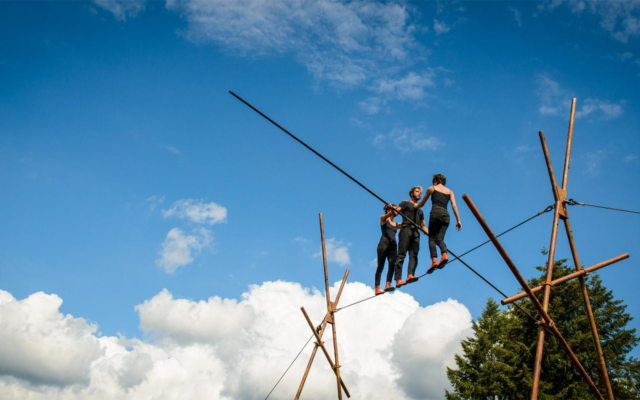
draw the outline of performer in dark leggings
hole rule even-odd
[[[429,247],[432,260],[432,264],[427,273],[429,274],[444,267],[448,261],[447,248],[444,239],[446,232],[450,222],[450,216],[447,209],[447,205],[451,200],[451,205],[457,220],[456,228],[459,232],[462,227],[453,191],[445,187],[446,181],[446,177],[441,174],[435,174],[432,181],[433,186],[428,188],[424,197],[417,207],[421,208],[430,196],[432,199],[432,208],[429,220]],[[436,245],[441,249],[441,259],[439,263],[437,260],[437,252]]]
[[[398,255],[395,268],[396,288],[403,286],[403,285],[417,281],[418,277],[414,276],[418,263],[418,254],[420,247],[420,234],[419,229],[428,234],[426,228],[422,210],[416,206],[422,195],[422,187],[413,187],[409,192],[411,199],[410,201],[405,200],[399,204],[403,217],[402,226],[399,235]],[[408,251],[409,255],[408,274],[406,282],[401,281],[403,263]],[[410,220],[419,226],[417,227],[408,220]]]
[[[389,204],[384,206],[385,213],[380,219],[380,223],[382,234],[377,248],[378,266],[375,275],[375,295],[379,295],[396,289],[391,286],[394,273],[397,254],[397,250],[396,233],[401,224],[393,221],[398,214],[399,207]],[[388,271],[386,281],[386,285],[384,291],[380,290],[380,282],[386,258],[388,261]]]

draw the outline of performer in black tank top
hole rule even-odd
[[[397,250],[396,233],[400,225],[392,221],[398,214],[399,207],[391,205],[384,205],[385,214],[380,219],[380,225],[382,234],[377,249],[377,258],[378,264],[375,276],[375,294],[378,295],[388,291],[392,291],[396,289],[391,286],[397,255]],[[388,270],[386,284],[384,291],[380,290],[380,280],[384,267],[385,259],[388,259]]]
[[[403,215],[403,223],[399,235],[398,254],[395,267],[396,288],[417,281],[419,278],[414,275],[418,264],[418,255],[420,247],[420,234],[419,229],[427,233],[422,210],[417,207],[417,203],[420,199],[422,195],[422,187],[414,187],[408,192],[412,200],[400,202],[399,206]],[[409,254],[408,273],[406,282],[401,281],[403,263],[407,253]],[[417,228],[413,223],[418,224]],[[407,219],[411,219],[412,223]]]
[[[446,179],[443,174],[437,174],[433,176],[433,186],[427,189],[425,196],[418,206],[420,209],[431,195],[432,203],[432,207],[429,220],[429,247],[432,260],[432,264],[426,273],[430,274],[437,269],[443,268],[448,262],[447,248],[444,239],[448,227],[450,222],[450,216],[447,207],[450,200],[457,221],[456,228],[459,231],[462,227],[459,216],[458,210],[456,205],[454,193],[445,187]],[[439,263],[437,260],[437,252],[436,245],[441,249],[441,259]]]

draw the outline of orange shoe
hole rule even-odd
[[[411,274],[410,273],[407,277],[406,284],[416,282],[419,278]]]
[[[407,284],[407,283],[401,280],[396,280],[396,288],[399,288]]]
[[[427,271],[427,274],[431,274],[432,273],[437,269],[438,265],[438,261],[436,257],[432,258],[432,263],[430,267]]]
[[[384,293],[385,292],[381,290],[379,285],[376,285],[375,288],[375,294],[376,296]]]
[[[384,291],[387,292],[391,292],[395,290],[395,287],[391,286],[391,282],[386,282],[386,285]]]
[[[442,253],[441,259],[437,267],[438,269],[442,269],[448,262],[449,261],[448,256],[446,252]]]

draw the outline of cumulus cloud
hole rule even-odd
[[[548,76],[542,74],[537,76],[537,87],[536,91],[539,101],[539,112],[541,115],[564,116],[568,116],[570,108],[571,99],[573,96],[571,92],[561,87],[559,83]],[[626,101],[622,100],[617,103],[613,103],[607,100],[603,100],[596,98],[587,98],[577,105],[576,118],[584,118],[594,113],[604,118],[616,118],[622,115],[624,111],[623,107],[626,105]]]
[[[427,134],[425,128],[421,127],[416,128],[396,128],[386,135],[380,134],[376,135],[372,140],[373,144],[377,146],[384,147],[392,146],[401,151],[402,152],[410,152],[428,150],[435,150],[442,147],[446,144],[436,137]]]
[[[203,228],[196,230],[194,235],[188,235],[178,228],[172,228],[168,233],[162,245],[162,248],[159,253],[159,257],[156,261],[157,265],[163,268],[167,273],[172,274],[180,267],[190,264],[194,261],[194,255],[198,254],[202,249],[209,246],[212,240],[210,230]]]
[[[608,32],[615,39],[626,44],[631,37],[640,35],[640,0],[619,0],[613,1],[591,0],[547,0],[538,7],[543,11],[552,11],[561,6],[568,7],[572,13],[577,14],[587,13],[599,17],[601,27]]]
[[[94,0],[94,3],[106,10],[112,13],[117,20],[124,21],[129,18],[134,18],[137,14],[143,10],[146,2],[146,0]]]
[[[348,248],[351,244],[340,241],[334,238],[331,238],[325,241],[325,245],[327,260],[329,262],[334,262],[342,266],[350,265],[351,263]],[[313,257],[319,257],[323,256],[321,251],[314,254]]]
[[[213,202],[205,203],[201,200],[191,199],[182,199],[175,202],[171,208],[162,211],[164,218],[175,217],[182,219],[186,219],[194,223],[212,225],[219,223],[226,222],[227,216],[227,209],[224,207]]]
[[[316,325],[320,323],[326,311],[325,298],[319,291],[305,288],[296,283],[277,281],[251,286],[239,302],[215,297],[202,301],[174,298],[166,289],[136,307],[147,340],[97,336],[95,326],[59,311],[61,301],[56,295],[36,294],[19,302],[6,292],[0,291],[0,319],[1,351],[20,346],[27,334],[32,352],[41,351],[37,358],[3,356],[0,361],[4,367],[0,376],[0,391],[5,399],[63,400],[98,399],[139,400],[210,399],[215,400],[262,399],[312,334],[299,309],[303,305]],[[452,299],[423,308],[408,294],[398,291],[375,300],[336,314],[342,376],[354,399],[388,398],[399,399],[440,399],[449,385],[442,378],[455,353],[460,351],[460,341],[471,334],[471,316],[464,306]],[[323,399],[335,397],[335,378],[326,361],[318,355],[304,389],[304,398]],[[296,392],[300,377],[312,350],[310,343],[271,396],[275,399],[289,398]],[[347,304],[369,296],[373,288],[361,283],[347,283],[340,304]],[[72,379],[65,377],[47,383],[30,377],[44,374],[42,366],[56,365],[57,374],[69,374],[69,367],[77,376]],[[329,351],[333,354],[331,339],[325,341]],[[334,296],[340,283],[336,282],[331,289]],[[27,304],[34,295],[39,301]],[[70,358],[82,367],[69,363]]]
[[[56,386],[64,386],[78,384],[85,384],[89,382],[91,363],[101,355],[102,351],[97,339],[94,335],[98,327],[80,318],[65,316],[57,312],[63,301],[57,295],[48,295],[41,292],[36,293],[23,300],[18,301],[7,292],[0,290],[0,375],[9,375],[35,385],[40,384]]]

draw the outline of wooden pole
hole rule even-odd
[[[529,287],[526,281],[519,272],[517,268],[508,255],[468,195],[464,193],[463,198],[470,209],[489,238],[497,249],[501,256],[531,300],[546,325],[558,339],[562,346],[565,350],[570,360],[594,394],[600,400],[604,399],[582,365],[577,358],[539,301]]]
[[[578,278],[583,301],[588,317],[593,340],[597,355],[600,373],[606,389],[609,400],[614,400],[614,397],[608,374],[606,363],[602,349],[590,301],[587,287],[582,276]],[[562,184],[562,189],[565,195],[562,201],[566,201],[566,196],[568,181],[568,177],[573,136],[576,104],[577,100],[573,98],[571,103],[570,118],[565,156],[565,160]],[[565,220],[563,220],[572,255],[573,260],[576,271],[580,271],[582,269],[567,213]]]
[[[323,352],[335,374],[338,376],[338,368],[336,368],[336,364],[332,361],[330,356],[324,345],[324,342],[322,342],[320,337],[316,331],[304,307],[301,307],[302,312],[309,325],[309,326],[313,333],[317,341],[316,343],[323,351]],[[345,386],[345,392],[348,398],[350,395]]]
[[[311,366],[313,362],[318,349],[319,345],[316,344],[313,350],[304,374],[298,390],[295,397],[295,400],[298,400],[300,397],[310,370]],[[334,303],[337,305],[338,303],[349,273],[350,271],[347,269],[343,278]],[[328,317],[325,317],[321,325],[321,330],[318,337],[322,338],[328,321]],[[341,384],[344,390],[348,397],[350,397],[349,393],[342,379],[340,379]]]
[[[563,283],[576,278],[582,276],[589,274],[589,273],[605,267],[625,259],[629,257],[629,253],[626,253],[621,255],[587,268],[581,270],[557,279],[551,282],[551,286],[556,286]],[[523,298],[528,296],[524,291],[520,293],[515,295],[504,299],[501,302],[502,305],[506,305]],[[533,293],[537,293],[543,289],[545,285],[542,285],[535,288],[530,289]]]

